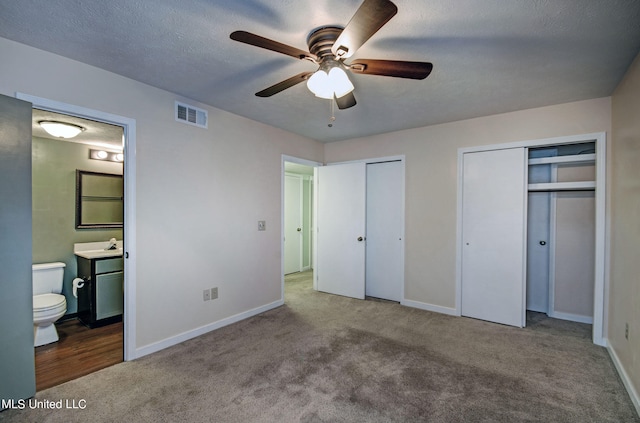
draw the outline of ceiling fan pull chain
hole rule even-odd
[[[328,126],[329,128],[333,127],[333,123],[335,120],[336,119],[335,114],[335,108],[333,99],[331,99],[330,101],[329,99],[330,109],[330,116]]]

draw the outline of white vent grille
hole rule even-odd
[[[208,111],[192,106],[181,103],[175,101],[175,117],[176,121],[185,123],[203,128],[208,128]]]

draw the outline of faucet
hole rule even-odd
[[[109,250],[113,250],[117,249],[117,243],[115,238],[111,238],[109,241],[109,245],[105,249],[105,251]]]

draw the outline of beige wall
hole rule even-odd
[[[555,265],[554,312],[566,314],[568,318],[593,318],[594,302],[594,297],[595,211],[595,191],[567,191],[555,193]],[[595,181],[596,177],[594,165],[559,165],[557,169],[557,182]],[[554,317],[563,317],[561,314]]]
[[[402,131],[329,144],[325,148],[325,162],[334,162],[406,154],[405,285],[405,296],[407,300],[416,301],[427,305],[453,310],[455,306],[456,264],[457,161],[457,148],[599,132],[609,132],[611,119],[610,98],[597,99],[527,110]]]
[[[612,96],[612,142],[613,146],[611,203],[612,221],[611,242],[608,338],[611,347],[615,352],[635,388],[636,393],[640,392],[640,262],[638,255],[640,244],[640,54],[634,62]],[[629,339],[624,339],[625,323],[629,323]],[[640,409],[640,405],[636,396],[636,407]]]
[[[281,297],[280,213],[281,154],[322,162],[323,144],[210,107],[180,98],[173,94],[69,59],[0,38],[0,93],[11,96],[18,92],[135,119],[137,143],[136,161],[137,171],[136,194],[137,201],[136,306],[137,348],[141,348],[255,308],[278,301]],[[209,110],[209,130],[174,122],[174,100],[182,100]],[[219,287],[219,300],[206,302],[202,301],[202,289]],[[257,220],[267,220],[267,232],[257,232]]]

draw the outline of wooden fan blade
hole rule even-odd
[[[339,58],[347,58],[352,56],[355,52],[360,47],[398,12],[395,4],[388,0],[364,0],[364,1],[354,15],[335,42],[332,47],[332,53]]]
[[[308,58],[316,61],[317,57],[306,51],[284,44],[244,31],[236,31],[230,34],[230,39],[276,52],[291,56],[298,59],[303,59]]]
[[[359,74],[378,75],[414,79],[425,79],[431,72],[433,68],[432,63],[426,62],[397,61],[389,60],[358,59],[349,65],[349,69],[353,72]]]
[[[339,109],[346,109],[355,106],[357,103],[354,95],[353,92],[351,92],[339,98],[335,98],[337,104]]]
[[[304,72],[299,74],[280,82],[261,91],[254,94],[259,97],[269,97],[282,91],[286,89],[296,85],[308,79],[314,72]]]

